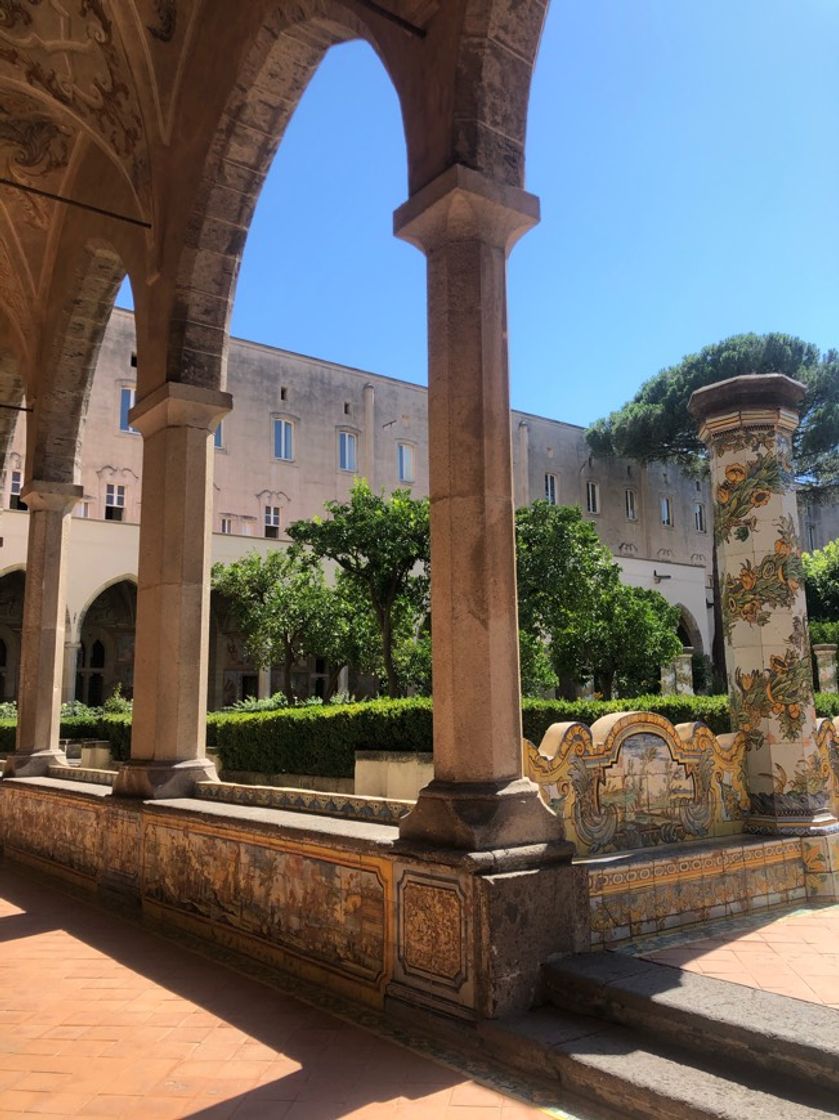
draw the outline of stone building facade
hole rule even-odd
[[[287,525],[322,512],[325,501],[346,498],[355,477],[365,476],[377,491],[407,487],[420,496],[428,493],[428,398],[423,386],[242,340],[231,339],[227,377],[236,405],[216,429],[214,440],[213,559],[226,561],[288,543]],[[511,417],[515,500],[520,507],[542,497],[559,504],[578,505],[622,566],[626,582],[656,589],[681,610],[683,641],[699,652],[710,652],[713,633],[712,516],[707,484],[670,464],[641,465],[627,460],[598,460],[590,455],[582,427],[514,410]],[[132,313],[115,309],[106,329],[96,368],[82,445],[80,478],[83,492],[72,519],[64,696],[98,704],[118,684],[131,694],[138,535],[141,505],[142,440],[128,420],[136,388],[136,340]],[[17,509],[25,461],[25,424],[20,420],[10,446],[2,492],[4,509],[21,515],[8,517],[0,564],[0,656],[4,698],[15,695],[27,517]],[[279,688],[279,674],[258,673],[247,660],[222,603],[213,599],[209,704],[213,707]],[[833,507],[802,508],[802,524],[817,548],[839,532],[839,512]],[[304,695],[322,689],[327,667],[315,660],[297,672],[297,686]]]
[[[347,498],[354,478],[364,476],[377,491],[408,487],[417,495],[428,494],[428,397],[422,386],[233,338],[229,348],[228,381],[236,406],[217,428],[214,436],[213,559],[230,561],[252,550],[284,545],[289,523],[321,513],[326,500]],[[64,696],[98,704],[119,683],[128,694],[131,690],[138,535],[141,506],[142,440],[127,419],[135,394],[136,344],[133,314],[115,309],[105,332],[96,368],[81,449],[80,478],[83,494],[72,517]],[[512,412],[514,487],[518,506],[539,498],[580,507],[623,567],[628,582],[657,589],[682,610],[685,643],[709,652],[712,633],[710,504],[706,484],[667,464],[643,467],[625,460],[604,461],[591,458],[581,427],[525,413]],[[5,696],[13,696],[16,685],[14,669],[21,607],[20,584],[26,556],[26,514],[16,510],[25,461],[25,423],[19,421],[10,446],[2,493],[8,515],[0,571],[18,580],[0,579],[0,637],[6,648]],[[279,687],[279,675],[259,674],[248,662],[221,602],[213,601],[209,706]],[[302,693],[320,690],[326,667],[315,661],[297,673]]]

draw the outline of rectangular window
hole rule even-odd
[[[214,432],[213,439],[214,448],[219,449],[223,449],[223,436],[222,421],[219,422]]]
[[[637,498],[635,490],[628,487],[625,491],[625,509],[626,519],[632,521],[637,521]]]
[[[817,547],[816,540],[816,530],[814,524],[807,524],[807,547],[810,552],[815,551]]]
[[[599,486],[596,482],[588,481],[586,484],[586,508],[588,513],[592,514],[596,514],[600,512],[599,495]]]
[[[27,507],[21,497],[22,481],[22,472],[14,469],[11,473],[10,490],[10,509],[25,511]]]
[[[544,492],[545,500],[552,505],[557,505],[557,475],[550,473],[546,473],[544,477]]]
[[[673,516],[672,501],[670,497],[662,497],[660,502],[661,522],[664,526],[672,527],[674,523]]]
[[[704,504],[698,502],[694,504],[694,516],[695,528],[697,532],[704,533],[707,531],[705,510]]]
[[[223,516],[220,520],[221,524],[220,532],[226,536],[232,534],[232,518]]]
[[[277,419],[274,422],[274,458],[289,461],[294,460],[294,426],[292,422],[287,420]]]
[[[265,506],[265,513],[264,534],[266,538],[277,539],[279,535],[280,521],[280,507],[274,506]]]
[[[397,446],[397,455],[398,477],[399,481],[404,482],[413,482],[415,477],[414,474],[414,449],[411,445],[400,443]]]
[[[341,430],[339,433],[339,466],[341,470],[352,472],[356,472],[357,456],[357,438],[355,434]]]
[[[122,387],[120,390],[120,418],[119,423],[120,431],[133,434],[137,434],[137,430],[132,427],[129,422],[129,413],[135,402],[135,389],[131,387]]]
[[[105,516],[106,520],[122,521],[124,518],[125,496],[125,486],[117,484],[106,484]]]
[[[89,503],[86,501],[80,501],[75,508],[75,516],[80,518],[87,519],[89,518]]]

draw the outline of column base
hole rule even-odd
[[[152,760],[130,760],[122,765],[116,777],[113,789],[114,796],[147,799],[172,799],[192,796],[196,782],[204,781],[218,781],[215,766],[208,758],[200,758],[180,761]]]
[[[546,843],[561,843],[560,832],[561,823],[541,799],[536,785],[527,778],[495,782],[467,783],[434,780],[421,790],[415,806],[400,822],[400,839],[445,848],[477,852]],[[568,843],[569,859],[574,847]]]
[[[795,817],[779,817],[757,814],[750,814],[744,825],[745,832],[752,834],[794,837],[819,836],[839,832],[839,820],[828,810],[810,815],[803,815]]]
[[[61,751],[52,748],[43,750],[30,752],[16,752],[8,756],[4,762],[2,777],[37,777],[46,775],[50,767],[57,766],[64,767],[68,766],[66,755]]]

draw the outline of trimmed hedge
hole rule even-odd
[[[109,740],[114,761],[124,761],[130,757],[131,715],[104,715],[97,717],[67,717],[60,722],[60,738],[74,740]],[[1,720],[0,725],[0,754],[11,754],[15,748],[16,720]]]
[[[331,777],[353,777],[355,750],[432,751],[432,703],[429,697],[396,700],[383,699],[353,704],[282,709],[264,712],[213,712],[207,717],[207,745],[218,751],[225,770],[267,773],[297,773]],[[608,701],[582,700],[573,701],[525,700],[523,704],[523,734],[537,745],[551,723],[573,721],[590,724],[605,715],[617,711],[646,710],[659,713],[675,724],[701,719],[718,735],[731,730],[726,696],[675,696],[667,695]],[[72,717],[61,721],[61,738],[109,740],[115,761],[128,759],[130,752],[131,718],[128,714],[94,717]],[[816,714],[830,718],[839,717],[839,693],[816,694]],[[15,722],[3,719],[0,723],[0,754],[14,751]]]
[[[377,750],[431,751],[432,739],[432,707],[430,698],[410,698],[399,700],[378,700],[354,704],[291,709],[251,713],[227,713],[215,723],[216,746],[225,770],[271,773],[297,773],[331,777],[353,777],[355,750]]]

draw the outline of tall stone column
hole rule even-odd
[[[268,699],[271,695],[271,667],[258,670],[258,678],[257,695],[258,699]]]
[[[78,656],[81,646],[80,642],[65,642],[64,649],[64,658],[62,680],[62,702],[67,703],[74,701],[76,693],[76,681],[78,670]]]
[[[830,810],[828,790],[820,772],[816,742],[811,663],[800,555],[798,515],[791,466],[791,437],[798,424],[805,386],[781,374],[740,376],[694,392],[689,409],[700,425],[700,436],[709,448],[714,499],[714,529],[718,560],[732,728],[744,741],[750,801],[749,832],[805,835],[839,828]]]
[[[835,692],[837,688],[837,645],[826,643],[812,646],[816,661],[818,677],[818,690],[824,692]]]
[[[24,490],[22,495],[29,509],[29,529],[19,672],[17,737],[15,753],[6,759],[3,776],[31,777],[45,774],[49,766],[66,764],[65,756],[58,749],[66,616],[67,545],[71,510],[82,496],[82,487],[73,484],[33,481]]]
[[[396,234],[425,251],[428,263],[429,415],[435,779],[421,791],[416,807],[401,823],[401,837],[476,851],[539,842],[557,835],[556,820],[539,798],[535,784],[522,777],[521,723],[506,316],[506,258],[515,241],[538,221],[538,200],[523,191],[489,181],[473,170],[455,165],[409,200],[395,215]]]
[[[215,778],[215,770],[205,757],[208,662],[213,450],[210,435],[217,421],[231,409],[232,398],[226,393],[170,382],[138,401],[130,415],[131,424],[144,436],[143,497],[140,535],[131,760],[120,769],[114,789],[116,795],[162,798],[189,795],[196,781]]]

